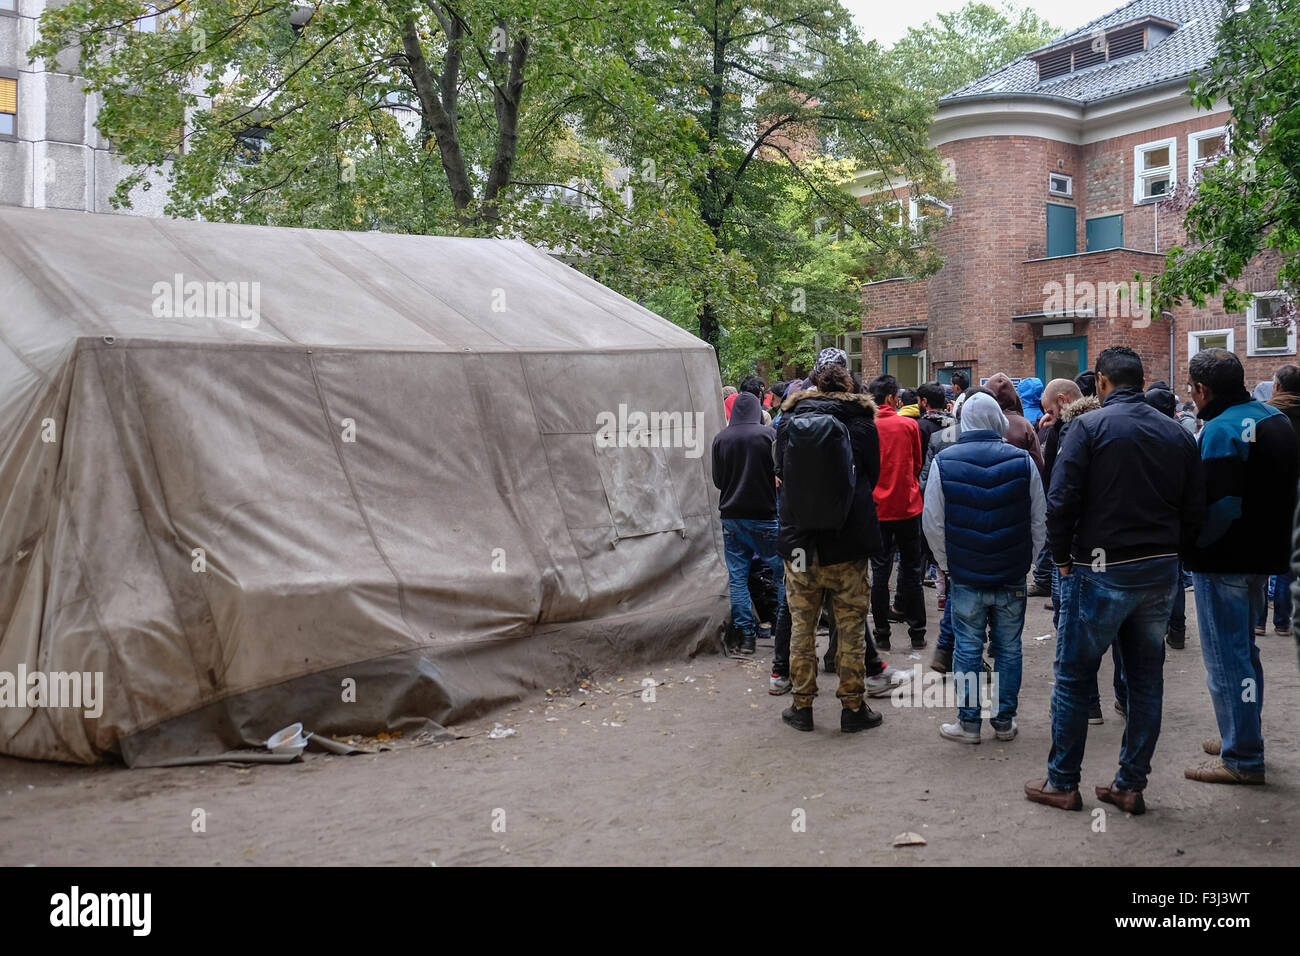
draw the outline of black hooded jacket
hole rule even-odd
[[[758,399],[749,392],[740,392],[734,401],[728,425],[715,436],[712,446],[712,479],[720,493],[720,514],[722,518],[761,520],[775,520],[777,513],[773,446],[776,436],[773,427],[761,425],[762,409]]]
[[[778,552],[787,560],[795,560],[795,549],[801,549],[810,566],[814,558],[822,566],[866,559],[884,550],[872,492],[880,476],[880,450],[878,433],[874,421],[877,407],[868,395],[849,393],[824,393],[811,389],[793,393],[781,404],[782,413],[777,423],[776,456],[776,475],[781,477],[789,422],[799,415],[820,413],[833,415],[847,427],[854,459],[856,477],[853,503],[844,526],[837,531],[810,531],[797,528],[790,523],[783,494]]]

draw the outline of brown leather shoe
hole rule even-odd
[[[1130,791],[1112,786],[1097,786],[1095,790],[1097,798],[1103,802],[1111,804],[1128,813],[1139,816],[1145,812],[1145,805],[1142,791]]]
[[[1202,749],[1208,754],[1215,756],[1220,755],[1222,746],[1221,737],[1217,736],[1202,740]]]
[[[1236,771],[1226,766],[1220,756],[1189,767],[1185,770],[1185,777],[1198,781],[1231,784],[1243,784],[1264,785],[1266,775],[1259,773]]]
[[[1030,801],[1054,807],[1063,810],[1076,811],[1082,810],[1083,804],[1081,796],[1077,789],[1065,791],[1059,790],[1047,790],[1048,782],[1045,778],[1043,781],[1030,781],[1025,784],[1024,791],[1026,796]]]

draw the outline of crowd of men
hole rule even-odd
[[[1056,634],[1055,679],[1050,692],[1051,745],[1045,777],[1025,784],[1028,800],[1066,810],[1083,809],[1080,781],[1088,725],[1103,722],[1098,670],[1108,652],[1114,664],[1114,708],[1127,722],[1113,782],[1095,788],[1097,799],[1139,815],[1161,724],[1165,651],[1185,648],[1185,591],[1194,590],[1200,642],[1219,736],[1202,742],[1207,756],[1184,771],[1188,779],[1229,784],[1264,784],[1263,673],[1256,638],[1264,633],[1271,593],[1276,634],[1291,635],[1292,538],[1300,465],[1300,368],[1288,364],[1250,393],[1237,355],[1215,348],[1192,356],[1187,373],[1190,402],[1181,405],[1169,383],[1147,384],[1139,355],[1115,346],[1076,379],[1014,381],[1000,372],[973,386],[961,374],[911,390],[884,374],[864,387],[841,349],[824,349],[808,377],[768,386],[754,375],[725,392],[727,424],[712,444],[712,472],[718,488],[731,601],[730,646],[753,655],[758,631],[769,628],[775,644],[769,692],[794,695],[781,720],[796,731],[813,732],[819,661],[815,644],[819,621],[829,626],[830,646],[822,666],[837,674],[841,732],[856,733],[883,723],[866,698],[890,696],[910,675],[888,665],[879,653],[892,650],[891,624],[905,624],[911,649],[927,646],[924,586],[934,586],[942,615],[931,665],[956,687],[957,714],[939,733],[957,744],[979,744],[985,717],[996,740],[1013,741],[1021,683],[1021,640],[1028,599],[1050,596]]]

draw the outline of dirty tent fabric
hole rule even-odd
[[[714,639],[726,615],[726,580],[707,450],[722,421],[714,353],[699,339],[522,242],[289,229],[0,208],[0,673],[103,673],[103,714],[67,707],[0,707],[0,752],[26,757],[94,763],[116,753],[133,767],[254,744],[294,720],[327,734],[433,730],[597,669],[693,653]],[[615,414],[681,413],[672,443],[600,439],[601,414]]]

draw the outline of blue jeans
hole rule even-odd
[[[978,730],[981,723],[980,709],[977,689],[983,676],[983,648],[985,628],[989,628],[990,651],[995,661],[997,711],[991,722],[996,729],[1008,729],[1016,713],[1022,673],[1022,650],[1021,641],[1026,609],[1026,589],[1023,584],[987,589],[980,589],[954,584],[946,606],[951,608],[955,642],[952,673],[960,689],[958,719],[966,730]],[[985,699],[985,707],[992,712],[992,701]]]
[[[1168,631],[1172,634],[1185,636],[1186,624],[1185,612],[1186,608],[1186,600],[1185,589],[1187,585],[1191,583],[1189,574],[1184,571],[1180,562],[1179,569],[1179,580],[1174,596],[1172,608],[1168,626]]]
[[[1045,586],[1050,584],[1055,565],[1052,559],[1050,547],[1045,543],[1033,566],[1033,576],[1035,584]]]
[[[1260,599],[1254,622],[1258,628],[1265,628],[1268,618],[1268,605],[1271,600],[1274,606],[1274,623],[1276,627],[1290,627],[1291,607],[1290,584],[1293,579],[1293,575],[1288,575],[1259,576],[1257,587]]]
[[[730,601],[733,628],[740,633],[747,635],[755,633],[757,628],[748,587],[749,568],[752,556],[757,554],[761,560],[771,568],[778,590],[778,607],[785,602],[783,562],[777,551],[778,520],[723,518],[724,553],[729,577]]]
[[[1056,681],[1051,698],[1052,745],[1048,760],[1048,780],[1055,789],[1078,789],[1087,735],[1089,700],[1096,693],[1098,668],[1107,650],[1118,642],[1127,680],[1126,695],[1127,720],[1114,786],[1127,790],[1144,790],[1161,725],[1163,688],[1164,636],[1179,575],[1177,558],[1158,558],[1110,566],[1100,572],[1078,563],[1061,580],[1061,610],[1055,662]]]
[[[954,630],[952,620],[952,601],[951,590],[953,586],[950,580],[948,595],[946,599],[945,608],[940,624],[937,645],[937,650],[951,650],[954,646]]]
[[[1264,685],[1260,656],[1252,626],[1259,612],[1262,575],[1195,573],[1195,595],[1203,658],[1207,672],[1207,680],[1222,741],[1221,758],[1233,770],[1264,773],[1264,748],[1261,723]]]
[[[1058,568],[1053,564],[1051,585],[1052,591],[1051,596],[1053,607],[1053,629],[1058,631],[1061,602],[1061,577]]]
[[[1273,618],[1275,627],[1280,628],[1289,628],[1291,624],[1292,609],[1291,590],[1291,584],[1294,579],[1294,575],[1289,573],[1285,575],[1275,575],[1272,579],[1274,610]]]

